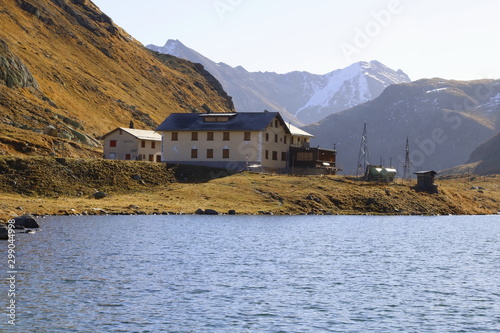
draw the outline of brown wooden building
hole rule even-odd
[[[306,146],[300,147],[290,147],[290,161],[289,161],[292,174],[328,174],[335,175],[339,170],[336,165],[336,150],[331,150],[319,148],[310,148]]]

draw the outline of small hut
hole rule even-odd
[[[437,185],[434,184],[434,179],[437,172],[430,170],[431,171],[426,171],[414,172],[417,176],[417,185],[415,186],[415,190],[418,191],[432,193],[438,193]]]

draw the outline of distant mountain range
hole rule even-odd
[[[381,158],[385,165],[392,163],[402,174],[405,157],[406,138],[409,137],[412,171],[431,169],[438,171],[462,164],[469,160],[477,161],[491,155],[498,154],[498,140],[478,148],[477,153],[471,154],[480,145],[500,130],[500,80],[454,81],[439,79],[426,79],[410,83],[394,85],[389,87],[376,99],[342,112],[334,114],[319,122],[302,128],[316,136],[311,144],[329,147],[336,143],[338,151],[338,161],[348,175],[356,172],[363,128],[363,123],[367,122],[367,137],[370,163],[379,165]]]
[[[297,71],[284,74],[279,74],[272,72],[249,72],[240,66],[234,68],[224,63],[216,63],[197,52],[187,47],[177,40],[168,40],[164,46],[147,45],[147,48],[161,53],[173,55],[196,63],[200,63],[213,75],[218,79],[228,94],[233,97],[236,110],[242,112],[253,112],[266,110],[280,112],[287,121],[291,121],[299,125],[309,124],[320,120],[330,115],[355,106],[373,99],[381,94],[384,89],[391,84],[406,83],[410,82],[409,77],[401,70],[395,71],[376,61],[355,63],[345,69],[339,69],[324,75],[319,75]]]

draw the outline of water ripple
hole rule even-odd
[[[115,217],[50,218],[43,221],[43,231],[30,238],[20,235],[18,296],[19,308],[18,332],[402,332],[500,332],[500,287],[496,279],[500,266],[500,225],[495,217],[219,217],[174,216],[135,217]],[[0,322],[0,332],[7,329],[6,323]]]

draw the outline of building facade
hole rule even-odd
[[[176,113],[172,114],[156,129],[162,136],[162,161],[172,164],[181,164],[200,165],[233,170],[247,170],[284,172],[291,170],[291,147],[309,147],[310,140],[313,136],[284,121],[279,112],[267,112],[237,113],[222,113],[192,114]]]
[[[153,131],[147,130],[142,130],[126,128],[118,128],[104,135],[103,141],[104,159],[129,160],[138,160],[156,162],[161,162],[161,135]]]

